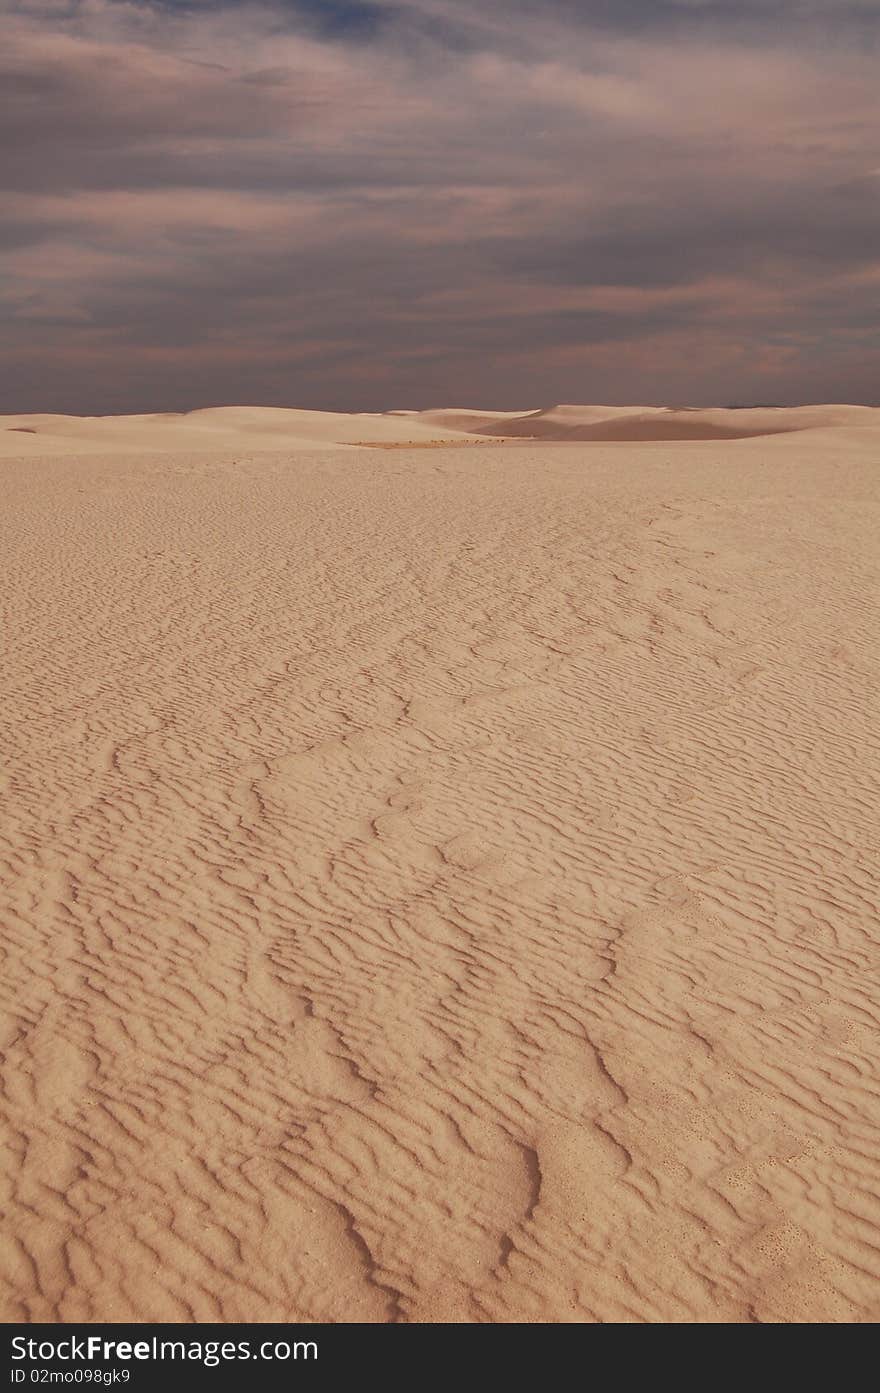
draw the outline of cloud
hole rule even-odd
[[[132,0],[21,0],[11,8],[0,63],[6,130],[0,153],[4,206],[0,243],[6,275],[0,293],[1,409],[138,410],[240,400],[364,408],[460,400],[515,407],[524,399],[689,400],[876,396],[877,343],[864,305],[877,283],[876,65],[878,4],[747,3],[732,8],[705,0],[535,5],[423,0],[268,5],[150,4]],[[834,16],[834,42],[818,40]]]

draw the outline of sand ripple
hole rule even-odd
[[[0,910],[5,930],[3,1115],[13,1151],[4,1172],[4,1317],[38,1320],[391,1320],[858,1321],[880,1315],[877,541],[876,451],[843,443],[795,447],[787,442],[569,449],[524,445],[477,450],[60,458],[3,463],[6,586]]]

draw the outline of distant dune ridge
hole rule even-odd
[[[95,453],[174,452],[188,450],[240,450],[388,445],[462,443],[488,437],[558,441],[644,441],[734,439],[835,427],[870,427],[880,422],[880,408],[842,405],[768,408],[691,408],[558,405],[550,408],[524,412],[479,411],[453,408],[419,411],[394,410],[383,413],[339,413],[268,407],[214,407],[179,413],[93,417],[30,415],[0,417],[0,455]]]
[[[0,421],[5,648],[0,691],[0,906],[4,1245],[0,1249],[0,1314],[29,1321],[385,1321],[866,1322],[880,1318],[880,750],[876,709],[880,678],[880,411],[858,406],[697,410],[564,406],[514,413],[463,409],[359,415],[244,407],[136,417],[12,416]]]
[[[352,444],[437,440],[438,430],[417,418],[403,422],[391,415],[334,413],[269,407],[215,407],[183,413],[94,417],[56,415],[0,417],[0,451],[5,454],[43,453],[70,454],[252,450],[273,450],[323,447],[338,450]],[[461,431],[439,432],[454,441],[461,438]]]

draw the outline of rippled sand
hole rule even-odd
[[[865,418],[750,440],[569,446],[528,442],[481,449],[246,449],[247,436],[213,452],[39,454],[37,426],[17,426],[31,457],[2,461],[6,655],[3,669],[0,894],[4,938],[5,1172],[4,1318],[43,1320],[863,1321],[880,1316],[880,928],[878,924],[878,428]],[[397,427],[436,440],[438,413]]]

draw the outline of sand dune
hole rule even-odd
[[[561,405],[522,414],[506,413],[420,412],[422,420],[455,426],[478,434],[548,440],[640,442],[644,441],[738,439],[823,428],[877,426],[880,422],[879,409],[860,406],[817,406],[790,408],[716,408],[624,407]]]
[[[466,439],[458,429],[439,429],[413,416],[395,419],[387,414],[337,413],[266,407],[216,407],[188,412],[132,416],[80,417],[57,415],[25,415],[0,417],[0,456],[43,455],[209,452],[231,452],[328,447],[338,449],[350,445],[436,442],[439,437],[454,441]]]
[[[5,942],[2,1112],[12,1155],[4,1170],[3,1316],[33,1320],[872,1321],[880,1315],[878,574],[877,412],[817,407],[801,432],[682,446],[512,444],[481,450],[327,450],[328,442],[480,424],[468,411],[338,421],[251,410],[79,425],[69,417],[11,418],[2,473],[8,651],[3,673],[0,904]],[[557,407],[556,429],[643,420],[643,409],[594,419]]]
[[[880,410],[861,406],[731,409],[689,409],[560,405],[528,412],[471,410],[463,408],[375,413],[338,413],[270,407],[215,407],[188,412],[130,416],[82,417],[59,415],[24,415],[0,417],[0,457],[138,453],[245,452],[286,449],[424,445],[477,443],[488,438],[570,441],[644,441],[734,439],[841,427],[874,429],[880,421]]]

